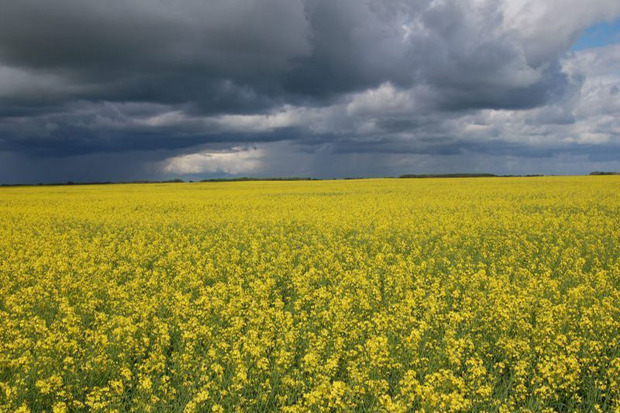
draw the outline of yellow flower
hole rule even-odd
[[[40,410],[157,411],[178,410],[183,402],[187,411],[501,411],[565,409],[583,412],[620,409],[620,332],[618,283],[620,270],[619,176],[421,180],[383,179],[344,181],[202,183],[183,184],[0,188],[0,411]]]

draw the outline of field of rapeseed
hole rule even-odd
[[[620,407],[620,177],[519,178],[207,183],[0,188],[0,411],[396,411],[612,411]]]

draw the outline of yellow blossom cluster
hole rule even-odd
[[[612,411],[620,408],[620,177],[566,177],[198,183],[0,188],[0,411],[66,412],[73,411],[275,411],[292,412],[321,411]]]

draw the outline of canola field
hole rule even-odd
[[[198,183],[0,188],[0,411],[7,411],[301,412],[338,411],[617,411],[620,407],[620,177],[569,177]]]

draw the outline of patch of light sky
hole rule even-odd
[[[620,43],[620,19],[608,22],[602,22],[592,26],[583,32],[581,36],[573,46],[572,50],[576,51],[593,48],[607,46],[607,45]]]

